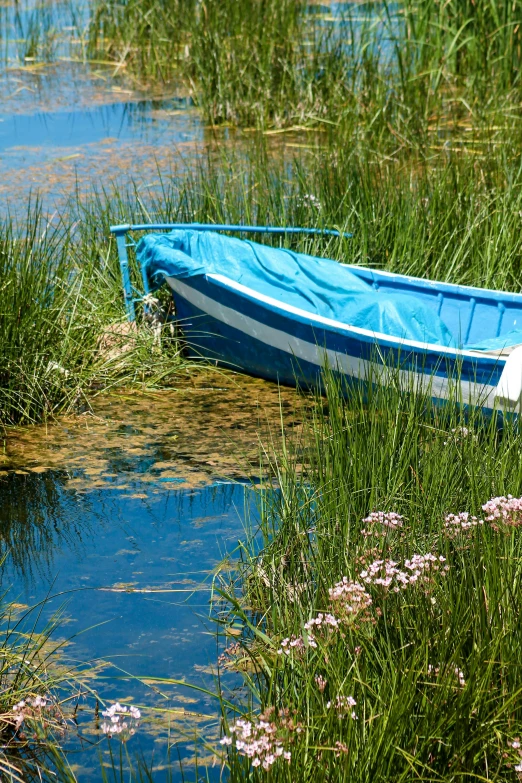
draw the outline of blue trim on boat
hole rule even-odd
[[[182,326],[186,343],[192,354],[212,360],[237,370],[286,384],[315,387],[321,384],[321,374],[325,363],[355,384],[368,382],[368,373],[390,370],[412,376],[431,391],[434,402],[442,404],[457,392],[465,405],[475,404],[490,412],[497,404],[497,391],[502,387],[501,404],[513,410],[511,396],[506,390],[507,344],[481,349],[480,342],[501,342],[511,334],[516,341],[508,344],[522,357],[517,332],[522,330],[522,295],[420,279],[362,267],[350,266],[351,271],[379,291],[406,294],[425,301],[444,322],[449,323],[464,347],[460,349],[399,339],[325,318],[278,301],[219,275],[198,274],[188,277],[166,277],[175,301],[176,315]],[[134,304],[140,298],[134,298],[128,270],[127,246],[135,244],[125,240],[128,231],[163,231],[179,228],[206,231],[289,234],[323,234],[327,236],[352,236],[332,229],[309,229],[256,226],[189,224],[126,224],[110,227],[117,239],[127,314],[131,320],[135,317]],[[522,377],[522,358],[514,357],[511,363],[517,385],[519,366]],[[457,382],[458,390],[450,389],[452,379]],[[144,291],[148,292],[148,280],[144,280]],[[520,408],[522,393],[515,401]]]
[[[504,363],[496,356],[466,356],[456,352],[446,355],[421,348],[413,349],[397,340],[388,340],[385,344],[366,335],[351,334],[348,328],[344,334],[331,327],[319,327],[301,316],[287,314],[268,304],[260,304],[253,299],[229,289],[223,282],[201,277],[194,277],[183,281],[168,279],[169,285],[174,285],[173,292],[177,314],[182,323],[186,341],[194,355],[211,359],[234,369],[289,385],[317,386],[325,359],[332,354],[348,358],[355,367],[360,363],[362,373],[357,377],[357,368],[352,377],[354,381],[362,381],[365,366],[396,368],[425,377],[427,383],[439,379],[444,381],[452,377],[463,385],[470,384],[487,392],[498,384]],[[194,294],[191,298],[206,297],[223,313],[224,318],[216,318],[197,306],[181,293],[183,289]],[[266,329],[276,332],[299,346],[295,352],[274,347],[262,331]],[[230,314],[224,310],[236,314],[238,322],[243,318],[256,321],[256,326],[248,333],[230,324]],[[304,353],[318,355],[317,363],[310,362],[298,355],[299,349]],[[343,369],[335,366],[330,360],[331,369]]]

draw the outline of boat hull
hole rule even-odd
[[[320,388],[325,365],[352,383],[363,384],[388,381],[391,374],[399,379],[403,389],[422,389],[429,392],[436,403],[446,403],[450,398],[465,406],[479,406],[490,413],[496,406],[496,392],[505,364],[505,359],[497,356],[473,355],[426,346],[408,344],[399,340],[364,334],[347,326],[336,325],[299,311],[293,312],[282,304],[267,301],[251,292],[239,291],[225,281],[202,275],[183,279],[166,278],[174,298],[177,318],[183,330],[189,354],[194,357],[201,357],[232,369],[287,385],[298,385],[305,388]]]

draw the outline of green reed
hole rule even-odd
[[[78,671],[66,663],[62,654],[65,641],[54,641],[53,637],[62,620],[61,613],[57,612],[46,622],[41,621],[45,602],[28,608],[11,602],[5,589],[0,597],[0,731],[2,739],[2,751],[0,755],[0,772],[3,779],[12,783],[55,780],[71,783],[76,779],[65,757],[62,747],[64,738],[75,726],[70,705],[71,693],[77,692],[79,681]],[[3,557],[0,567],[4,569],[5,561]]]
[[[292,758],[268,758],[271,780],[357,781],[462,780],[516,781],[519,751],[511,746],[522,733],[519,593],[522,576],[522,541],[520,527],[487,522],[466,528],[445,526],[447,514],[465,512],[485,520],[482,504],[498,494],[522,495],[521,448],[519,433],[508,424],[503,431],[474,413],[467,419],[453,406],[434,412],[428,393],[419,391],[411,379],[411,394],[400,394],[391,368],[387,386],[375,382],[368,395],[344,387],[329,371],[325,376],[326,398],[307,414],[301,434],[284,437],[284,449],[273,450],[272,477],[280,488],[275,493],[269,485],[259,490],[259,516],[240,548],[241,560],[233,580],[223,576],[221,592],[229,607],[220,606],[219,623],[244,627],[240,648],[231,649],[228,665],[241,671],[250,698],[224,693],[236,706],[224,708],[224,734],[231,737],[230,727],[242,712],[253,725],[254,735],[273,737]],[[364,581],[374,561],[391,561],[408,576],[415,571],[406,564],[415,554],[436,556],[436,570],[425,570],[417,581],[409,583]],[[264,762],[270,754],[253,746],[251,759],[235,750],[234,739],[227,754],[231,780],[265,780],[264,766],[252,767],[251,760]],[[366,607],[353,601],[335,601],[329,592],[344,577],[360,584],[370,602]],[[398,526],[390,527],[365,519],[376,510],[403,516]],[[337,627],[330,619],[306,629],[304,624],[329,612],[342,621]],[[255,729],[263,710],[266,728]]]
[[[178,341],[166,334],[160,351],[154,346],[152,331],[130,328],[124,313],[119,265],[114,245],[110,244],[106,210],[101,201],[91,201],[91,212],[81,211],[81,224],[51,226],[46,223],[38,206],[30,207],[24,223],[6,219],[0,229],[0,424],[37,421],[65,410],[83,410],[89,395],[117,384],[159,383],[180,368],[180,355]]]
[[[30,209],[23,231],[19,235],[13,222],[5,221],[0,231],[0,268],[1,292],[0,319],[1,323],[0,336],[0,407],[3,421],[32,418],[35,412],[51,411],[67,386],[74,395],[74,382],[69,381],[69,357],[80,341],[80,335],[71,331],[67,313],[77,305],[78,288],[73,281],[69,281],[70,271],[60,236],[40,222],[38,211]]]
[[[36,420],[62,410],[85,406],[91,393],[118,384],[166,384],[183,364],[178,338],[165,331],[161,350],[153,344],[152,333],[143,324],[136,331],[126,325],[116,247],[108,226],[122,222],[205,222],[318,226],[334,226],[353,232],[353,239],[293,238],[288,242],[297,249],[343,261],[436,279],[515,291],[520,290],[522,182],[516,130],[511,144],[494,147],[483,146],[438,155],[432,162],[415,155],[406,156],[400,166],[389,160],[372,157],[365,148],[343,150],[336,139],[324,133],[321,144],[297,159],[273,154],[263,145],[251,153],[210,155],[185,174],[159,175],[156,186],[145,191],[135,188],[107,190],[68,207],[66,220],[47,226],[37,208],[30,210],[23,224],[5,220],[0,245],[0,410],[3,423]],[[132,277],[138,292],[141,284],[136,268]],[[281,243],[281,238],[259,237],[259,241]]]
[[[116,3],[112,0],[97,0],[90,24],[90,52],[93,57],[109,57],[145,83],[182,85],[191,93],[211,123],[279,126],[328,122],[364,132],[375,125],[405,123],[420,138],[433,123],[457,123],[464,117],[475,121],[503,105],[516,106],[520,80],[522,3],[518,0],[487,0],[477,4],[463,0],[384,3],[353,4],[331,13],[325,7],[295,0],[208,0],[175,0]]]

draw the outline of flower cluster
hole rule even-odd
[[[316,676],[315,677],[315,682],[320,693],[323,693],[326,687],[327,683],[327,682],[326,678],[322,677],[322,675],[318,675]]]
[[[398,563],[392,560],[377,560],[367,566],[360,574],[360,578],[365,584],[381,586],[388,590],[396,592],[418,582],[420,580],[425,582],[430,581],[430,574],[435,571],[447,571],[449,567],[445,564],[445,558],[428,553],[424,555],[415,554],[411,559],[407,559],[404,564],[405,571],[398,567]]]
[[[459,533],[468,531],[484,524],[483,520],[469,514],[469,512],[461,512],[457,514],[450,513],[445,518],[444,527],[447,537],[452,538],[457,537]]]
[[[519,779],[522,779],[522,748],[520,738],[516,737],[513,741],[508,741],[508,745],[512,750],[511,755],[517,763],[514,764],[513,768],[517,775]],[[508,754],[504,754],[505,757],[508,757]],[[512,766],[509,763],[508,766]]]
[[[301,198],[301,202],[302,206],[307,207],[315,208],[319,210],[321,209],[321,203],[319,199],[313,194],[304,194]]]
[[[306,646],[302,637],[300,636],[293,635],[283,639],[280,644],[281,645],[277,652],[289,656],[292,651],[302,654],[306,651]],[[309,633],[308,636],[308,644],[312,647],[317,647],[313,634]]]
[[[492,498],[481,507],[486,514],[486,521],[491,522],[493,529],[498,530],[514,527],[518,527],[522,525],[522,498],[515,498],[511,495]]]
[[[309,633],[309,639],[311,634],[313,634],[313,629],[321,627],[336,629],[340,626],[340,622],[332,613],[320,613],[315,617],[308,621],[304,626],[305,630]]]
[[[472,435],[470,429],[464,426],[460,426],[452,429],[450,434],[453,438],[454,442],[464,441]],[[448,445],[449,441],[444,441],[444,445]]]
[[[446,558],[441,555],[437,556],[430,553],[423,555],[416,554],[410,559],[405,560],[404,567],[410,571],[409,583],[411,584],[418,581],[431,582],[431,575],[435,572],[447,572],[450,567],[446,564]]]
[[[388,531],[394,531],[403,527],[404,522],[404,518],[395,512],[389,512],[377,511],[370,513],[370,515],[362,520],[367,527],[361,531],[362,535],[366,537],[373,536],[383,536],[387,535]]]
[[[221,744],[229,746],[233,744],[239,753],[248,757],[251,761],[253,767],[260,766],[267,771],[279,758],[291,762],[291,752],[285,748],[284,740],[281,734],[296,730],[300,732],[300,727],[288,717],[288,713],[284,712],[279,726],[272,718],[273,708],[260,714],[257,721],[252,721],[244,719],[238,719],[230,728],[230,735],[221,739]]]
[[[13,720],[14,726],[17,731],[21,729],[24,722],[37,720],[39,723],[50,724],[53,722],[53,717],[60,716],[57,712],[57,704],[50,696],[44,697],[37,695],[36,697],[23,699],[13,706],[11,716]]]
[[[458,667],[454,667],[454,673],[457,679],[460,686],[461,687],[465,687],[466,683],[463,671]]]
[[[107,720],[101,726],[103,733],[110,738],[116,735],[123,742],[127,741],[135,732],[139,724],[139,720],[141,716],[140,710],[134,706],[121,705],[118,701],[102,712],[102,716]]]
[[[465,688],[466,683],[463,671],[459,667],[455,666],[453,669],[453,673],[457,680],[460,687]],[[438,677],[440,673],[440,666],[435,666],[431,664],[428,667],[428,674],[433,676]]]
[[[329,701],[327,704],[327,709],[336,709],[339,719],[349,714],[353,720],[357,720],[357,716],[353,708],[358,704],[352,696],[338,695],[334,701]]]
[[[369,564],[367,568],[360,572],[360,577],[365,584],[371,584],[383,587],[387,590],[391,589],[397,593],[401,587],[404,588],[410,583],[410,575],[398,568],[396,562],[392,560],[376,560]]]
[[[372,603],[372,598],[363,586],[359,582],[350,580],[345,576],[329,590],[329,595],[331,603],[334,608],[337,617],[343,622],[351,624],[354,620],[367,619],[371,619],[370,611]]]
[[[236,642],[226,647],[223,652],[219,655],[218,660],[218,666],[232,667],[234,661],[240,654],[242,649],[240,642]]]

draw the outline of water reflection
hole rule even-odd
[[[91,684],[109,701],[126,698],[139,705],[147,719],[133,745],[151,759],[153,748],[164,762],[167,754],[167,728],[171,724],[171,737],[182,756],[192,756],[184,737],[201,727],[207,738],[217,734],[217,707],[210,697],[161,680],[169,678],[214,689],[213,669],[218,655],[213,626],[208,617],[212,571],[227,553],[232,555],[241,532],[245,506],[255,505],[251,491],[241,484],[222,484],[187,490],[176,490],[136,481],[136,493],[122,493],[109,488],[77,491],[68,488],[65,474],[50,472],[39,476],[10,474],[0,482],[1,536],[3,549],[13,550],[3,574],[4,587],[10,584],[19,604],[34,605],[50,595],[60,595],[47,603],[42,623],[67,600],[66,623],[61,632],[64,637],[76,636],[65,652],[67,659],[79,662],[111,661]],[[106,742],[95,729],[92,700],[88,700],[80,714],[81,741],[69,740],[70,761],[80,765],[91,781],[100,779],[94,742],[106,750]]]
[[[282,404],[286,424],[300,427],[300,413],[295,392],[230,373],[204,373],[192,376],[185,389],[147,396],[108,397],[98,400],[94,416],[65,419],[48,427],[35,427],[10,433],[0,483],[0,547],[10,553],[2,580],[20,603],[34,605],[50,592],[62,594],[48,603],[42,622],[67,599],[66,622],[61,631],[64,638],[75,637],[66,649],[65,657],[79,663],[98,661],[95,674],[84,671],[88,682],[108,701],[127,699],[143,710],[147,720],[128,750],[142,753],[161,768],[170,754],[176,760],[178,752],[190,765],[194,757],[194,736],[201,733],[212,742],[218,737],[218,710],[214,698],[178,684],[185,681],[215,691],[215,665],[221,648],[208,615],[213,570],[228,556],[233,561],[246,514],[256,517],[256,497],[248,482],[226,480],[226,475],[240,479],[259,455],[259,435],[277,437]],[[78,712],[81,739],[68,741],[69,761],[75,765],[79,779],[102,780],[97,758],[100,749],[106,754],[107,744],[96,729],[92,700],[87,699]],[[224,689],[240,687],[232,672],[221,682]],[[164,767],[155,772],[154,781],[169,779]],[[209,780],[219,780],[219,764],[209,771]],[[183,779],[174,764],[172,780]]]
[[[0,154],[14,147],[26,147],[38,149],[40,155],[45,153],[49,147],[80,147],[110,138],[121,141],[131,140],[163,145],[166,141],[175,142],[189,139],[202,140],[199,123],[188,115],[179,113],[179,102],[170,101],[141,101],[114,103],[75,111],[38,112],[33,114],[12,114],[0,113]]]
[[[8,557],[12,570],[29,582],[37,578],[49,579],[53,572],[55,551],[65,546],[75,553],[80,550],[84,536],[88,534],[89,524],[85,524],[75,512],[74,505],[65,488],[69,477],[66,471],[50,471],[40,474],[12,473],[0,479],[0,552],[2,557]],[[2,569],[0,576],[3,588],[11,578]]]

